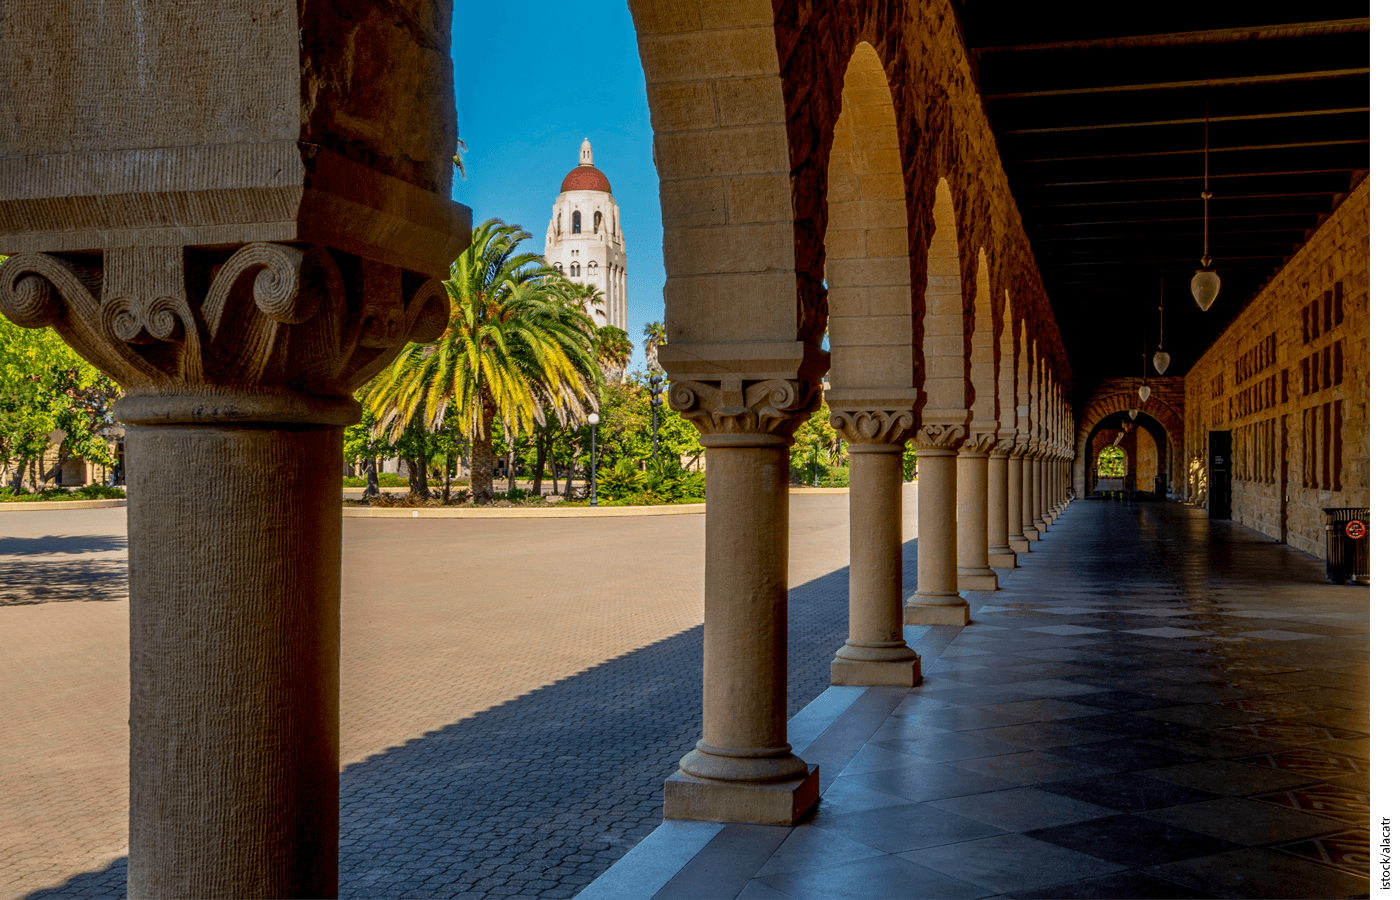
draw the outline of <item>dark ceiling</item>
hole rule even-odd
[[[1165,283],[1165,349],[1173,356],[1168,375],[1183,375],[1369,168],[1369,11],[1367,3],[1222,3],[1010,4],[966,0],[958,9],[992,127],[1074,370],[1075,394],[1082,397],[1100,378],[1141,374],[1144,338],[1150,355],[1157,347],[1159,276]],[[1188,288],[1202,254],[1202,184],[1207,111],[1209,118],[1210,254],[1224,286],[1207,313],[1198,310]]]

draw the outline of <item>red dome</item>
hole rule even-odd
[[[598,168],[591,166],[578,166],[568,173],[561,184],[560,193],[577,190],[587,190],[611,193],[611,187],[607,178]]]

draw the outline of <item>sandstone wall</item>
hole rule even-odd
[[[1206,458],[1209,431],[1229,431],[1232,436],[1232,519],[1314,555],[1326,556],[1324,507],[1369,506],[1369,177],[1362,181],[1216,341],[1186,377],[1186,441],[1189,473],[1188,500],[1204,504],[1208,499]]]
[[[1138,437],[1131,443],[1125,442],[1125,449],[1136,459],[1140,490],[1154,491],[1159,457],[1167,474],[1168,497],[1183,498],[1186,492],[1187,472],[1185,445],[1185,376],[1152,376],[1145,379],[1152,392],[1146,402],[1141,401],[1138,391],[1144,380],[1138,377],[1104,379],[1094,386],[1076,417],[1075,454],[1073,478],[1077,496],[1084,497],[1089,489],[1086,485],[1086,451],[1096,450],[1087,446],[1090,434],[1105,418],[1116,415],[1121,419],[1126,411],[1136,408],[1159,423],[1165,432],[1165,446],[1158,446],[1158,440],[1145,433],[1141,438],[1144,448],[1151,445],[1150,458],[1132,452]],[[1146,421],[1141,415],[1137,422]]]

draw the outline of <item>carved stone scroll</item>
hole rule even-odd
[[[830,423],[848,443],[858,445],[898,445],[908,439],[915,427],[915,415],[908,410],[864,409],[834,409],[831,413]]]
[[[673,381],[668,393],[668,404],[701,431],[701,443],[706,446],[753,444],[788,444],[796,430],[820,405],[820,385],[815,382],[775,379],[757,381],[726,378],[721,381]]]

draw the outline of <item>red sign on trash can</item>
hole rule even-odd
[[[1353,539],[1359,539],[1365,536],[1367,530],[1365,524],[1359,520],[1350,520],[1346,525],[1344,530],[1346,535]]]

